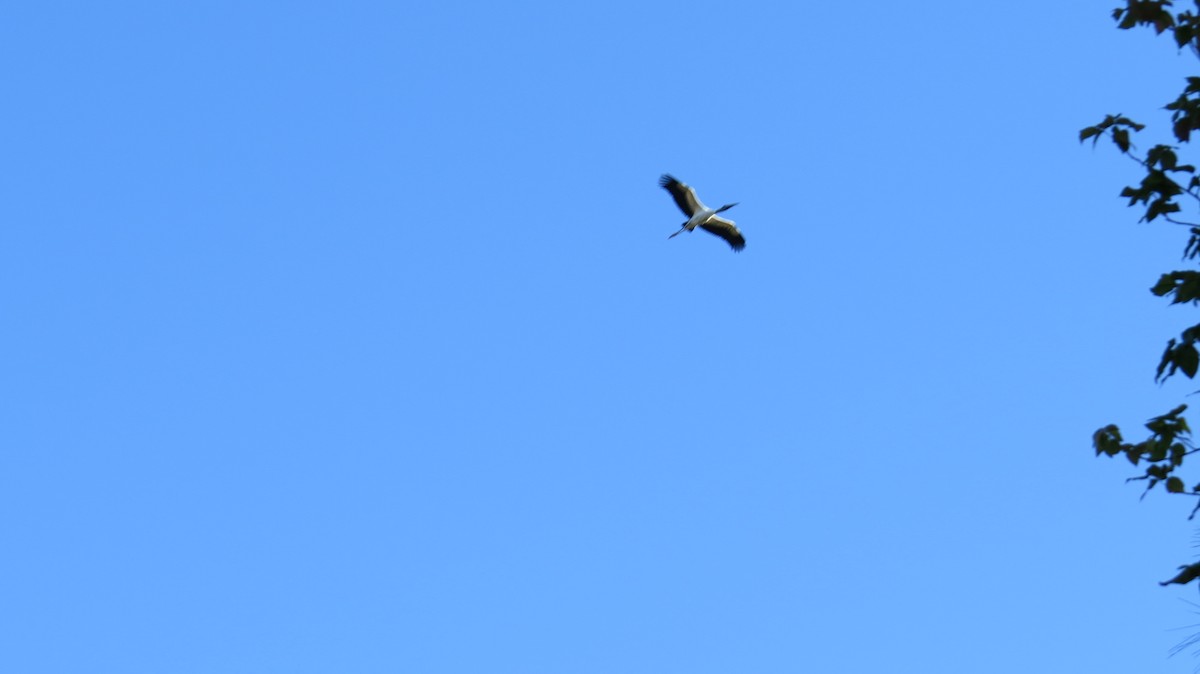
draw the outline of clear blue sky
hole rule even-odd
[[[1092,458],[1090,433],[1113,421],[1129,430],[1180,402],[1195,383],[1151,381],[1164,340],[1198,318],[1147,293],[1159,273],[1179,265],[1185,231],[1141,224],[1116,196],[1137,170],[1111,150],[1078,145],[1077,129],[1118,111],[1153,125],[1138,143],[1167,140],[1163,106],[1200,63],[1148,34],[1116,31],[1108,2],[968,3],[283,3],[21,2],[0,9],[0,64],[5,100],[0,127],[0,363],[0,539],[0,669],[7,672],[248,673],[1189,672],[1195,660],[1165,656],[1195,622],[1195,591],[1154,585],[1196,554],[1184,499],[1139,498],[1130,465]],[[728,203],[749,244],[740,255],[702,231],[668,240],[683,218],[655,181],[665,171],[691,184],[710,205]]]

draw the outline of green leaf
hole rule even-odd
[[[1169,340],[1156,371],[1155,381],[1158,382],[1164,381],[1168,375],[1164,374],[1167,368],[1171,363],[1171,355],[1177,340],[1173,339]]]
[[[1181,443],[1176,443],[1171,446],[1171,455],[1170,457],[1172,466],[1180,466],[1182,463],[1187,450],[1186,446]]]
[[[1174,18],[1169,13],[1164,10],[1155,18],[1154,25],[1157,34],[1160,34],[1170,28],[1174,25]]]
[[[1192,27],[1185,25],[1175,27],[1174,36],[1177,43],[1177,47],[1181,48],[1192,39]]]
[[[1184,483],[1180,478],[1172,476],[1166,482],[1166,488],[1169,493],[1182,493],[1184,490]]]
[[[1174,285],[1174,296],[1171,300],[1171,304],[1180,304],[1190,302],[1195,302],[1200,300],[1200,273],[1192,271],[1177,271],[1172,272],[1168,275],[1171,279]]]
[[[1126,153],[1129,151],[1130,143],[1128,130],[1121,128],[1115,128],[1112,132],[1113,141],[1117,145],[1121,152]]]
[[[1177,157],[1175,153],[1169,149],[1164,149],[1160,154],[1158,163],[1165,170],[1174,170],[1177,165]]]
[[[1114,456],[1122,451],[1122,438],[1118,426],[1110,424],[1096,431],[1093,436],[1093,442],[1097,456],[1103,453],[1110,457]]]
[[[1151,288],[1151,292],[1155,295],[1160,297],[1164,296],[1174,290],[1176,284],[1176,280],[1172,274],[1163,274],[1155,285]]]
[[[1176,138],[1181,142],[1189,142],[1190,138],[1191,127],[1190,120],[1182,119],[1175,122],[1173,126],[1173,132]]]
[[[1192,344],[1183,344],[1175,349],[1173,357],[1174,363],[1190,378],[1194,378],[1200,365],[1200,354]]]
[[[1111,118],[1111,123],[1118,126],[1124,125],[1132,128],[1136,131],[1140,131],[1144,129],[1145,125],[1137,123],[1131,119],[1119,114]]]
[[[1087,139],[1095,136],[1097,137],[1094,141],[1098,140],[1098,137],[1103,131],[1097,127],[1093,126],[1094,127],[1088,127],[1080,131],[1080,141],[1081,143]]]
[[[1134,466],[1138,465],[1141,455],[1140,447],[1136,445],[1130,445],[1125,450],[1126,457]]]
[[[1200,576],[1200,563],[1178,567],[1182,570],[1175,577],[1167,581],[1158,583],[1163,586],[1174,583],[1179,584],[1186,584]]]
[[[1167,413],[1153,418],[1152,417],[1151,422],[1169,421],[1179,421],[1179,415],[1186,411],[1188,406],[1185,404],[1181,404]]]

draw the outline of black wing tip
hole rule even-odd
[[[745,248],[746,242],[744,235],[735,227],[715,226],[707,222],[698,225],[700,228],[720,238],[728,243],[734,252],[739,252]]]
[[[658,183],[660,187],[667,188],[674,184],[679,184],[679,181],[671,175],[665,173],[661,175]]]

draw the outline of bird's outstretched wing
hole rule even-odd
[[[713,216],[705,222],[699,225],[703,229],[724,239],[731,247],[735,251],[741,251],[745,246],[745,240],[743,235],[733,222],[716,216]]]
[[[690,218],[702,207],[692,188],[668,174],[663,174],[659,181],[659,185],[670,193],[680,210]]]

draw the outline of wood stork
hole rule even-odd
[[[668,174],[662,174],[658,184],[670,193],[678,207],[690,218],[682,225],[681,229],[667,238],[672,238],[685,231],[691,231],[699,227],[726,240],[734,251],[741,251],[745,246],[745,239],[734,223],[716,215],[735,206],[738,202],[727,204],[716,209],[710,209],[700,202],[692,188]]]

